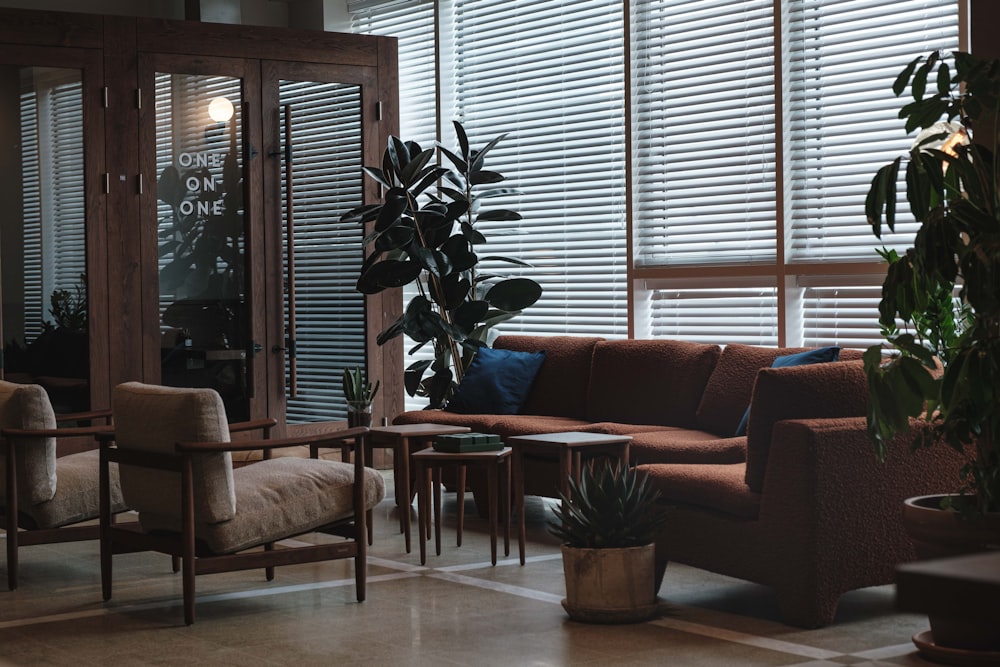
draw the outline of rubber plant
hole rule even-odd
[[[487,343],[492,327],[512,318],[537,301],[543,289],[532,278],[500,275],[481,270],[481,262],[503,263],[521,268],[529,265],[514,258],[482,254],[487,238],[476,226],[482,222],[516,223],[522,216],[514,210],[486,205],[491,199],[518,193],[514,189],[498,186],[506,177],[485,167],[486,157],[506,135],[501,135],[479,149],[473,149],[461,122],[453,123],[459,146],[455,152],[440,145],[424,150],[416,143],[391,136],[380,167],[364,167],[364,172],[380,184],[384,192],[382,203],[360,206],[341,217],[344,222],[375,223],[364,243],[371,248],[357,282],[357,290],[367,295],[413,283],[417,289],[401,316],[376,337],[379,345],[404,334],[415,343],[410,354],[431,343],[434,358],[416,361],[405,370],[404,387],[409,395],[429,398],[428,408],[442,408],[461,379],[477,348]]]
[[[883,249],[879,252],[889,263],[879,306],[881,328],[892,354],[886,359],[880,345],[869,348],[864,356],[870,391],[869,432],[883,457],[888,439],[910,428],[910,418],[922,416],[930,426],[914,441],[914,447],[949,446],[968,454],[952,506],[966,514],[1000,511],[1000,203],[998,199],[997,130],[1000,117],[1000,61],[980,59],[965,52],[934,52],[911,61],[896,79],[893,89],[897,96],[911,92],[899,113],[907,132],[920,130],[910,152],[877,170],[866,201],[866,214],[876,236],[881,237],[883,221],[893,231],[896,218],[897,176],[905,161],[905,189],[910,213],[920,224],[912,247],[901,254]]]

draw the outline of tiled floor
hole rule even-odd
[[[514,543],[510,557],[490,566],[488,535],[468,498],[464,546],[454,547],[455,494],[446,494],[443,553],[436,557],[431,546],[426,567],[420,567],[415,534],[411,554],[406,554],[391,491],[375,513],[375,544],[369,562],[368,599],[357,604],[351,561],[279,568],[272,583],[256,571],[198,577],[197,623],[187,628],[182,621],[180,576],[172,573],[168,557],[148,554],[116,556],[114,597],[107,605],[101,601],[97,543],[33,546],[22,551],[21,584],[16,592],[0,591],[0,665],[325,665],[683,665],[714,666],[931,665],[916,655],[909,637],[926,628],[926,618],[894,613],[892,587],[855,591],[842,599],[836,625],[812,631],[785,626],[776,620],[776,605],[769,589],[671,564],[660,592],[664,614],[643,624],[617,626],[585,625],[568,620],[560,604],[564,589],[558,545],[545,531],[548,501],[529,497],[526,512],[529,528],[528,563],[521,568]]]

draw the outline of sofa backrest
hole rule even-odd
[[[733,436],[750,402],[758,372],[763,368],[769,368],[777,357],[801,352],[811,348],[794,347],[781,348],[730,344],[724,348],[708,382],[697,409],[697,428],[726,437]],[[842,349],[839,357],[841,361],[859,360],[863,354],[862,350]]]
[[[587,420],[598,422],[602,421],[635,424],[665,425],[690,428],[696,428],[696,410],[707,382],[722,350],[716,345],[662,339],[644,340],[603,340],[595,345],[589,388]]]
[[[800,419],[854,417],[864,416],[867,411],[867,380],[861,360],[849,360],[800,366],[762,369],[758,372],[751,399],[747,438],[746,482],[751,491],[762,493],[774,423],[785,420]]]
[[[584,418],[587,413],[587,390],[590,380],[591,364],[595,345],[604,339],[597,337],[506,335],[501,335],[494,341],[493,348],[527,352],[545,351],[546,355],[528,396],[520,411],[521,414]]]

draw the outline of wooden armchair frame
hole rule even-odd
[[[200,454],[262,450],[267,460],[275,449],[311,445],[310,452],[317,452],[319,447],[341,447],[346,439],[362,444],[369,433],[367,427],[357,427],[331,433],[278,439],[260,439],[225,442],[189,442],[176,444],[177,455],[122,450],[115,445],[113,433],[99,437],[101,448],[101,520],[100,525],[102,590],[104,601],[110,600],[112,592],[112,555],[139,551],[158,551],[180,559],[183,579],[183,601],[185,624],[193,624],[195,615],[195,575],[264,568],[267,581],[273,580],[276,566],[349,558],[354,558],[357,600],[364,601],[366,593],[367,524],[365,517],[365,473],[364,446],[356,447],[359,454],[354,457],[353,502],[356,511],[351,517],[305,532],[321,532],[347,538],[353,541],[275,549],[273,542],[263,544],[263,549],[222,554],[211,554],[196,541],[195,523],[193,458]],[[181,476],[181,532],[177,534],[146,534],[138,528],[115,525],[111,521],[109,488],[111,463],[172,472]],[[241,425],[233,425],[232,430],[239,430]]]
[[[48,438],[95,437],[111,430],[111,410],[99,410],[85,412],[56,415],[56,423],[104,420],[104,424],[85,427],[71,427],[52,429],[20,429],[10,428],[0,430],[0,444],[5,460],[5,504],[0,509],[6,534],[6,547],[9,590],[16,590],[18,583],[18,549],[23,546],[92,540],[99,539],[99,525],[84,525],[76,524],[53,528],[41,528],[25,525],[19,513],[17,477],[17,450],[16,441],[21,438]],[[88,521],[98,517],[94,516],[83,521]]]

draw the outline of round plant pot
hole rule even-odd
[[[905,529],[913,541],[918,557],[923,559],[955,556],[991,550],[1000,549],[1000,514],[992,514],[972,519],[964,519],[955,511],[941,509],[941,502],[948,495],[927,495],[905,499],[902,520]]]
[[[920,559],[944,558],[1000,549],[1000,514],[989,514],[971,519],[964,519],[954,510],[941,508],[941,503],[947,495],[929,495],[905,499],[902,521]],[[922,633],[914,637],[914,641],[921,653],[935,661],[947,664],[995,664],[988,661],[1000,659],[1000,639],[994,619],[954,618],[945,614],[927,613],[931,628],[930,633]]]
[[[562,547],[563,564],[567,596],[561,603],[572,620],[594,623],[631,623],[646,620],[656,613],[658,607],[654,585],[654,544],[636,547],[601,549]]]

